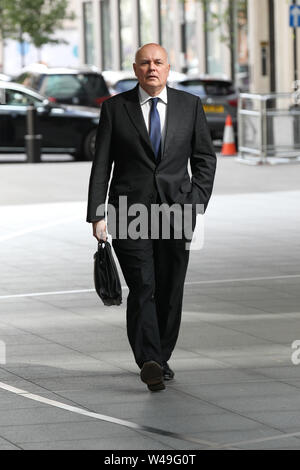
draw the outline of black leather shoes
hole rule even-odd
[[[165,381],[168,381],[173,379],[175,375],[174,371],[170,368],[167,362],[164,362],[163,365],[163,377]]]
[[[163,380],[163,369],[157,362],[153,361],[148,361],[143,364],[140,375],[142,381],[147,384],[149,390],[154,392],[157,391],[164,390],[165,386]]]

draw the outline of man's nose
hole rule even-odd
[[[155,62],[150,62],[149,64],[149,68],[151,71],[156,70],[156,67]]]

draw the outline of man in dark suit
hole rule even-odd
[[[133,67],[139,83],[133,90],[116,95],[103,103],[97,135],[95,155],[90,178],[87,221],[93,223],[93,234],[99,240],[107,240],[105,213],[99,209],[105,203],[112,166],[114,164],[108,202],[116,209],[117,227],[113,236],[113,246],[129,289],[127,304],[127,334],[137,363],[141,370],[140,376],[151,391],[164,390],[164,381],[173,379],[174,374],[168,363],[177,340],[181,319],[183,292],[189,254],[186,242],[192,238],[182,233],[180,239],[175,233],[175,226],[169,216],[170,236],[164,236],[161,219],[158,224],[158,235],[153,236],[152,229],[148,231],[150,237],[120,236],[121,219],[125,217],[121,212],[120,196],[127,197],[128,208],[137,203],[150,210],[155,204],[164,204],[169,207],[175,204],[180,207],[187,205],[192,208],[192,231],[194,227],[198,205],[205,211],[212,192],[216,163],[216,158],[201,101],[198,97],[166,86],[170,67],[165,49],[156,44],[147,44],[138,50]],[[127,229],[132,219],[132,214],[126,219]],[[192,180],[187,171],[190,160]],[[108,212],[108,227],[110,232],[110,221]]]

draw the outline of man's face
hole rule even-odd
[[[136,61],[133,65],[134,70],[140,84],[143,89],[152,95],[159,94],[161,90],[165,87],[170,69],[170,65],[168,64],[167,55],[164,49],[158,45],[146,45],[137,54]]]

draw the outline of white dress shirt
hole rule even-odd
[[[161,143],[161,149],[163,152],[164,143],[166,128],[166,121],[167,99],[167,91],[166,86],[160,93],[160,94],[154,97],[159,98],[157,105],[157,109],[160,117],[161,131],[162,140]],[[139,98],[142,111],[148,133],[149,133],[150,116],[151,104],[153,104],[149,100],[153,97],[148,94],[140,85],[139,87]]]

